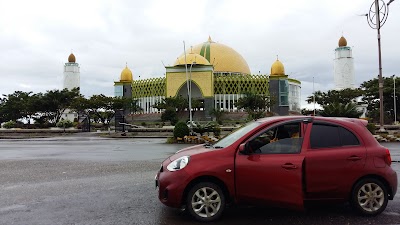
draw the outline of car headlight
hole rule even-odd
[[[185,156],[181,157],[171,162],[167,167],[168,170],[172,172],[175,171],[182,169],[187,166],[186,165],[190,162],[189,161],[190,157],[189,156]]]

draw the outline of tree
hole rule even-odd
[[[87,103],[87,109],[86,109],[90,116],[95,122],[99,122],[105,125],[106,126],[108,126],[112,118],[115,114],[116,110],[128,108],[130,103],[130,99],[126,99],[121,97],[109,97],[102,94],[98,95],[95,95],[91,96]]]
[[[368,104],[367,108],[368,112],[368,117],[372,118],[374,122],[379,122],[380,114],[380,110],[379,87],[379,78],[375,78],[368,81],[363,82],[360,87],[364,91],[364,95],[362,100],[367,104]],[[384,109],[383,109],[385,117],[384,116],[385,123],[389,123],[394,121],[394,95],[393,90],[394,92],[393,85],[395,80],[396,86],[400,88],[400,82],[392,77],[384,77],[383,96]],[[398,107],[400,102],[399,97],[400,91],[396,88],[396,104]],[[399,116],[398,112],[396,116]]]
[[[157,103],[153,106],[154,108],[161,109],[174,108],[179,111],[183,111],[188,108],[188,100],[184,98],[181,96],[177,96],[175,97],[170,97],[162,99],[162,101]]]
[[[13,94],[3,95],[4,97],[1,101],[0,118],[1,116],[2,121],[16,121],[19,119],[25,119],[29,121],[29,120],[35,113],[32,107],[31,99],[32,93],[32,92],[15,91]]]
[[[48,91],[44,94],[40,93],[36,94],[36,98],[34,104],[36,109],[39,114],[45,117],[48,122],[52,122],[54,123],[58,121],[67,108],[70,108],[73,102],[76,98],[80,97],[79,90],[76,88],[70,91],[67,89],[61,90],[52,90]]]
[[[264,117],[265,113],[274,103],[274,99],[269,96],[264,95],[260,95],[253,93],[246,93],[244,97],[238,99],[238,100],[236,104],[238,108],[243,109],[248,113],[249,119],[253,120]]]
[[[337,102],[334,102],[323,106],[323,110],[319,112],[321,116],[330,117],[340,117],[359,118],[362,114],[363,113],[357,110],[357,105],[354,103],[348,102],[350,103],[345,104]]]
[[[4,106],[5,102],[3,99],[4,98],[0,98],[0,124],[6,121],[7,121],[6,118],[4,110]]]
[[[75,98],[71,104],[70,108],[79,113],[82,113],[89,114],[88,110],[90,107],[90,103],[89,99],[88,99],[83,96],[78,96],[80,97]]]
[[[178,120],[178,116],[177,111],[180,112],[185,111],[183,110],[188,109],[188,100],[184,98],[181,96],[177,96],[175,97],[171,97],[162,99],[162,101],[155,104],[153,107],[159,109],[164,109],[164,111],[161,115],[161,120],[164,121],[170,121],[173,126]]]
[[[309,103],[313,103],[314,101],[314,96],[315,94],[315,102],[321,105],[328,105],[335,102],[339,103],[346,104],[350,102],[354,102],[356,98],[362,96],[364,91],[359,88],[355,89],[346,88],[348,89],[338,90],[330,90],[326,92],[316,91],[313,95],[309,96],[308,96],[306,101]]]

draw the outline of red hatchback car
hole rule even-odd
[[[367,121],[358,119],[296,116],[266,118],[251,122],[231,133],[213,145],[209,144],[198,145],[180,150],[163,162],[156,178],[160,201],[169,207],[184,208],[196,219],[202,221],[213,221],[221,216],[227,203],[244,204],[266,204],[273,206],[303,210],[305,201],[320,200],[350,201],[356,211],[364,215],[378,215],[386,208],[388,201],[393,199],[397,190],[397,174],[391,167],[391,158],[389,150],[380,145],[366,128]]]

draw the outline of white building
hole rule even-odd
[[[71,53],[68,58],[68,62],[64,64],[63,85],[63,89],[73,90],[71,89],[76,88],[80,89],[80,68],[78,63],[76,63],[76,59],[74,55],[74,54]],[[72,121],[72,122],[78,119],[78,113],[73,111],[67,108],[61,116],[61,119]]]
[[[347,41],[343,36],[339,39],[338,46],[335,50],[334,69],[334,81],[336,90],[340,90],[348,88],[354,88],[355,86],[354,64],[354,60],[353,60],[351,47],[347,47]]]
[[[71,89],[76,88],[80,89],[80,68],[78,63],[76,63],[76,59],[74,55],[74,54],[71,53],[68,58],[68,62],[64,64],[63,86],[63,89],[67,88],[69,90],[73,90]]]

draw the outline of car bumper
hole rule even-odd
[[[183,169],[178,171],[171,172],[166,169],[166,165],[163,165],[160,170],[155,177],[155,185],[158,190],[158,197],[161,202],[166,205],[170,207],[179,208],[182,206],[182,200],[185,189],[189,181],[189,176]]]
[[[389,180],[389,183],[391,187],[392,191],[391,195],[389,199],[392,200],[393,200],[393,199],[397,192],[398,182],[397,173],[393,170],[392,169],[387,172],[387,176]]]

